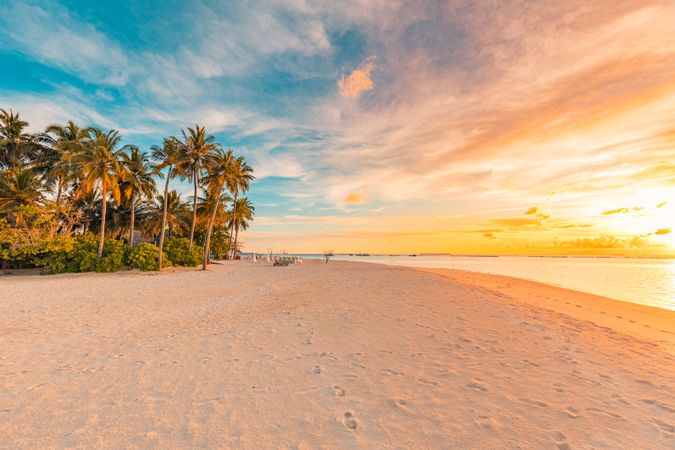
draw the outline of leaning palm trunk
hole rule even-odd
[[[106,186],[103,182],[101,187],[102,199],[102,205],[101,210],[102,214],[101,221],[100,235],[98,249],[98,257],[101,258],[103,254],[104,241],[105,237],[105,233],[106,213],[107,209],[106,192]]]
[[[190,230],[189,249],[191,250],[193,244],[197,215],[197,189],[198,191],[197,183],[198,185],[197,178],[197,171],[194,169],[193,174],[194,191],[193,204],[193,214],[191,226]]]
[[[236,209],[238,193],[236,190],[234,193],[233,201],[232,224],[230,227],[230,232],[228,248],[228,259],[233,259],[235,255],[233,248],[233,238],[236,216]]]
[[[162,270],[163,247],[165,232],[167,218],[168,202],[168,193],[169,183],[171,175],[171,165],[169,168],[167,175],[167,180],[165,184],[164,196],[163,211],[161,226],[159,246],[158,257],[158,270]]]
[[[135,214],[135,197],[133,192],[132,192],[130,200],[130,222],[131,220],[129,235],[128,245],[130,246],[134,245],[133,239],[134,237]]]
[[[57,191],[56,202],[56,206],[59,207],[61,206],[62,186],[62,177],[60,176],[58,177],[57,186]]]
[[[234,242],[232,252],[232,258],[235,259],[236,259],[237,253],[237,246],[238,238],[239,224],[235,224],[235,231]]]
[[[222,186],[218,190],[217,198],[214,204],[213,210],[208,223],[207,231],[205,239],[204,246],[203,266],[202,270],[206,270],[209,259],[210,249],[210,240],[214,222],[217,211],[220,198],[222,194]]]

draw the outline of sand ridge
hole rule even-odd
[[[410,269],[334,261],[327,265],[316,262],[282,268],[239,262],[211,266],[207,272],[189,270],[158,274],[125,273],[0,278],[0,448],[106,447],[145,448],[590,448],[672,448],[675,443],[675,358],[656,343],[537,305],[497,290]],[[571,302],[583,301],[577,292],[553,289],[542,296]],[[527,293],[543,289],[540,285],[518,280]]]

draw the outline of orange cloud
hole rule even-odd
[[[530,215],[538,214],[540,211],[538,207],[530,207],[525,213],[525,214]]]
[[[671,233],[671,228],[661,228],[663,229],[659,229],[654,232],[655,235],[666,235]]]
[[[626,240],[620,239],[614,236],[606,235],[595,238],[583,238],[559,243],[560,246],[568,248],[589,249],[625,248],[629,243]]]
[[[624,214],[629,212],[631,208],[622,207],[624,208],[619,208],[608,210],[603,211],[602,214],[605,215]]]
[[[364,92],[374,89],[374,84],[371,77],[371,73],[375,66],[373,62],[367,59],[359,68],[354,70],[346,77],[343,75],[339,81],[338,79],[338,88],[341,95],[348,98],[357,98]]]
[[[532,218],[498,218],[490,220],[490,222],[498,226],[513,227],[517,228],[536,225],[538,226],[541,225],[540,220]]]
[[[359,193],[355,192],[350,192],[343,200],[344,202],[350,204],[356,204],[363,203],[367,200],[365,196]]]
[[[665,201],[660,202],[656,207],[659,208],[660,208],[666,205],[668,203]]]
[[[581,223],[577,224],[578,223],[572,223],[570,224],[566,224],[557,226],[557,228],[563,229],[578,228],[587,228],[594,227],[594,224],[585,223]]]

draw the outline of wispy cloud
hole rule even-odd
[[[241,3],[209,0],[163,9],[135,24],[128,16],[113,18],[133,31],[114,33],[93,5],[83,10],[54,2],[10,2],[0,6],[0,55],[34,63],[14,88],[0,89],[0,103],[19,111],[38,129],[51,122],[71,119],[123,130],[126,136],[147,145],[198,121],[249,158],[260,181],[252,189],[282,222],[273,225],[258,217],[250,239],[259,231],[278,241],[280,228],[298,243],[309,219],[278,216],[291,208],[315,217],[326,240],[340,235],[353,246],[364,245],[357,232],[394,236],[390,220],[400,226],[407,215],[431,217],[379,244],[384,249],[415,240],[428,249],[447,250],[459,232],[471,236],[466,243],[487,252],[511,252],[516,247],[539,251],[573,249],[646,249],[653,239],[671,239],[651,232],[672,227],[667,221],[672,207],[663,200],[675,195],[672,118],[675,114],[675,4],[658,0],[609,2],[518,0],[507,2],[428,2],[348,0],[344,2],[256,1]],[[354,216],[368,216],[366,228],[354,222]],[[349,224],[320,214],[329,210]],[[414,226],[429,232],[415,237]],[[443,217],[461,215],[450,224]]]

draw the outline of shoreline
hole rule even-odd
[[[538,260],[548,260],[542,266],[528,256],[518,255],[493,257],[505,259],[500,263],[483,263],[484,258],[473,255],[467,256],[468,260],[457,264],[452,262],[453,255],[447,260],[441,255],[441,260],[427,259],[422,262],[415,258],[407,258],[398,256],[394,258],[380,257],[357,259],[343,259],[349,261],[401,266],[416,269],[445,269],[466,271],[501,276],[507,276],[587,293],[620,301],[650,306],[675,311],[675,292],[669,281],[673,274],[668,258],[622,258],[622,265],[609,264],[605,267],[590,266],[590,275],[584,269],[584,261],[609,258],[581,257],[568,257],[573,263],[582,265],[575,269],[570,269],[569,262],[561,265],[557,263],[562,258],[550,257],[537,257]],[[644,270],[639,265],[648,260],[649,267],[643,267],[648,271],[654,269],[653,277],[634,277],[636,271]],[[635,270],[625,271],[631,264],[638,264]],[[466,257],[458,256],[458,261]],[[505,261],[511,257],[514,261]],[[657,264],[652,269],[651,264]]]
[[[4,425],[0,447],[147,447],[338,448],[371,447],[598,448],[671,448],[675,440],[675,358],[661,338],[637,333],[658,330],[648,307],[637,305],[631,313],[624,303],[525,280],[468,272],[335,261],[282,267],[238,261],[210,267],[208,271],[183,269],[168,273],[137,272],[4,277],[0,283],[0,418]],[[622,331],[620,318],[608,325],[602,319],[611,312],[635,322],[632,334]]]
[[[675,354],[675,311],[668,309],[616,299],[523,278],[454,269],[412,268],[419,271],[438,275],[452,282],[464,283],[491,291],[498,294],[508,294],[510,298],[528,306],[541,307],[556,312],[562,313],[579,320],[583,320],[621,332],[637,338],[649,340],[656,343],[669,353]],[[560,297],[571,295],[578,302],[560,301]],[[613,314],[606,311],[613,310]]]

